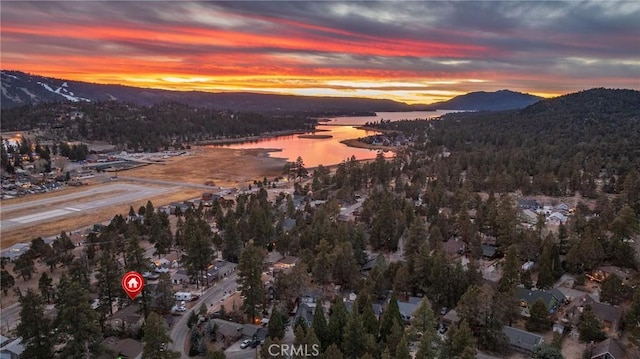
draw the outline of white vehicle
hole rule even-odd
[[[176,292],[175,295],[175,299],[178,301],[191,301],[192,299],[192,293],[188,292]]]
[[[240,348],[243,349],[247,348],[251,343],[251,340],[247,339],[245,340],[241,343]]]

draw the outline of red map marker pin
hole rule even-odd
[[[122,287],[127,294],[132,300],[138,296],[140,292],[142,292],[144,285],[144,280],[143,276],[139,273],[135,271],[131,271],[123,275],[121,283]]]

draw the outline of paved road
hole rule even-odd
[[[156,180],[144,178],[136,177],[124,176],[118,175],[118,179],[129,181],[146,183],[164,185],[185,187],[189,187],[202,189],[213,190],[219,190],[223,187],[204,185],[205,184],[200,184],[185,182],[177,182],[162,180]]]
[[[234,272],[224,280],[218,282],[200,297],[197,301],[193,303],[193,308],[183,313],[179,320],[175,322],[170,334],[173,341],[172,350],[180,352],[183,359],[190,359],[185,350],[185,343],[186,339],[189,334],[189,329],[186,324],[191,311],[198,311],[199,307],[203,303],[209,307],[213,304],[218,304],[223,297],[225,291],[235,290],[237,286],[236,280],[237,278],[237,272]]]
[[[0,226],[3,230],[13,229],[32,226],[39,223],[46,222],[63,217],[67,217],[84,214],[88,211],[100,209],[155,196],[164,193],[170,192],[173,188],[157,188],[128,184],[114,184],[106,186],[94,188],[70,194],[11,205],[3,206],[2,211],[2,220]],[[23,209],[33,209],[30,214],[16,216],[9,212]],[[92,199],[93,196],[108,194],[110,192],[115,194],[106,198]]]

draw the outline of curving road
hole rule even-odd
[[[217,305],[223,297],[225,292],[233,291],[237,286],[236,280],[237,278],[237,272],[234,272],[225,279],[218,282],[203,294],[197,301],[193,302],[193,305],[191,309],[183,313],[179,320],[175,322],[171,331],[170,335],[173,341],[172,350],[180,352],[182,359],[190,359],[185,348],[185,343],[190,331],[187,325],[188,317],[192,311],[198,311],[201,303],[205,303],[208,309],[212,304]]]

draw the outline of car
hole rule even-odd
[[[253,340],[250,345],[251,348],[255,348],[259,346],[260,345],[260,341],[258,340]]]
[[[441,315],[445,315],[448,311],[448,308],[447,307],[443,307],[440,312]]]
[[[241,343],[240,348],[243,349],[247,348],[251,343],[251,340],[247,339],[245,340]]]

